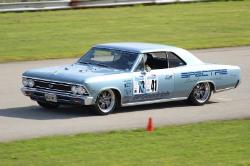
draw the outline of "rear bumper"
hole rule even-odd
[[[24,87],[20,89],[25,96],[29,96],[32,100],[46,102],[45,95],[47,93],[52,93],[56,95],[57,97],[57,103],[62,104],[66,104],[83,105],[93,105],[94,103],[93,97],[80,95],[76,95],[68,93],[64,93],[55,91],[32,88]]]

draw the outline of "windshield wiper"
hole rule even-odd
[[[95,65],[102,66],[102,67],[111,68],[110,66],[100,63],[95,63]]]
[[[77,63],[84,64],[90,64],[99,66],[108,68],[112,68],[110,66],[100,63],[94,63],[82,61],[80,61]]]
[[[86,64],[92,64],[89,62],[80,61],[77,63]]]

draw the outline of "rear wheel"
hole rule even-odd
[[[59,107],[59,104],[58,103],[54,103],[44,102],[37,101],[38,104],[42,107],[48,109],[54,109]]]
[[[201,82],[203,83],[198,83],[193,89],[193,90],[190,95],[188,99],[189,102],[195,105],[202,105],[206,103],[207,103],[210,98],[211,94],[211,87],[209,83],[207,82]]]
[[[94,109],[97,114],[102,115],[106,115],[112,113],[116,108],[118,104],[116,95],[113,90],[109,89],[107,90],[105,90],[101,92],[97,98],[96,103],[94,106]]]

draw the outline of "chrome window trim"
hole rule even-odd
[[[139,53],[135,63],[134,63],[133,67],[132,67],[130,72],[137,72],[135,71],[138,66],[140,63],[144,55],[143,53]]]

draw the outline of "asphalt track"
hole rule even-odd
[[[239,65],[242,70],[242,81],[240,85],[237,89],[214,94],[208,104],[203,106],[191,106],[187,105],[183,102],[174,102],[121,108],[119,112],[106,116],[94,116],[89,109],[76,107],[63,107],[56,110],[45,110],[41,108],[33,101],[26,97],[24,97],[20,91],[21,83],[21,73],[27,69],[40,67],[73,63],[75,59],[52,60],[20,62],[0,64],[0,74],[1,78],[0,85],[0,141],[7,141],[45,136],[91,132],[108,131],[120,129],[124,129],[145,128],[148,117],[152,116],[155,126],[160,126],[174,124],[179,124],[192,123],[211,120],[221,120],[245,118],[250,118],[250,46],[247,47],[242,47],[198,50],[190,51],[204,61],[211,63]]]

